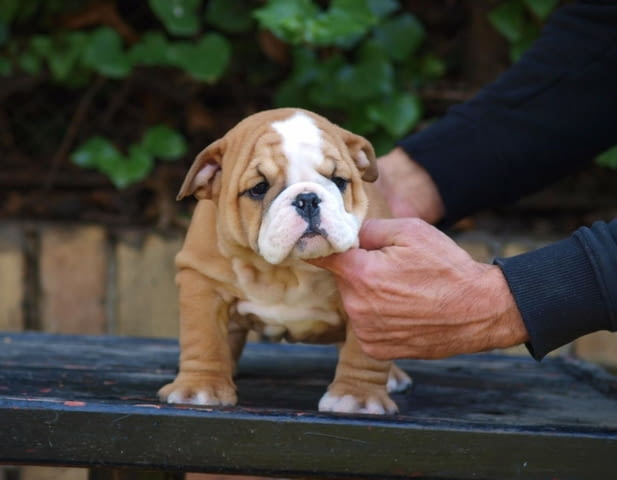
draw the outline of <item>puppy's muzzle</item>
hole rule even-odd
[[[322,233],[319,228],[320,220],[320,209],[319,204],[321,203],[321,199],[314,192],[304,193],[298,194],[292,203],[300,217],[304,219],[307,223],[307,229],[305,234],[320,234]]]

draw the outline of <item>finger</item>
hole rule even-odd
[[[337,258],[340,254],[333,254],[328,256],[309,259],[305,259],[306,262],[315,266],[328,270],[333,271],[338,267],[339,261]]]
[[[348,276],[348,272],[353,271],[359,263],[360,261],[357,257],[359,251],[356,248],[342,253],[338,253],[323,257],[306,260],[309,263],[324,269],[328,270],[338,276],[344,277]]]
[[[412,224],[421,220],[414,218],[396,218],[394,219],[370,219],[366,221],[360,231],[359,236],[360,247],[367,250],[377,250],[385,247],[397,245],[404,245],[408,243],[407,233],[413,226]]]

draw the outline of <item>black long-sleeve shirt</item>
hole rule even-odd
[[[509,203],[585,166],[598,154],[617,143],[617,1],[588,0],[565,6],[554,13],[536,42],[515,65],[468,102],[452,107],[442,119],[424,130],[401,141],[400,146],[431,175],[439,190],[445,206],[445,222],[450,223],[485,207]],[[540,359],[548,352],[584,334],[600,330],[617,331],[617,218],[609,223],[598,222],[590,228],[581,228],[569,238],[536,251],[506,259],[497,259],[521,312],[531,339],[528,345],[535,358]]]

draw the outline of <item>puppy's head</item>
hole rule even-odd
[[[367,210],[367,200],[362,181],[374,181],[377,176],[374,150],[366,139],[341,128],[314,113],[298,109],[278,109],[259,113],[246,118],[224,136],[207,147],[196,158],[181,187],[178,198],[193,194],[199,199],[211,199],[217,204],[219,237],[221,242],[228,242],[253,250],[271,264],[278,264],[289,258],[309,259],[347,250],[358,245],[358,232]]]

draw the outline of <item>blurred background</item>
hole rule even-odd
[[[0,5],[0,330],[43,330],[51,332],[156,336],[177,335],[177,312],[173,257],[180,247],[194,201],[174,202],[175,194],[195,154],[250,113],[278,106],[307,107],[370,139],[379,153],[388,152],[398,139],[439,119],[449,106],[466,100],[515,61],[535,39],[550,13],[562,3],[557,0],[122,0],[1,0]],[[514,255],[563,237],[580,225],[617,216],[617,148],[595,159],[593,167],[517,204],[485,212],[459,222],[449,233],[476,258],[487,262],[495,255]],[[574,354],[613,368],[617,366],[617,342],[612,335],[600,333],[582,339],[557,354]],[[60,478],[57,469],[5,470],[6,478]],[[82,470],[66,470],[61,478],[85,478]]]

